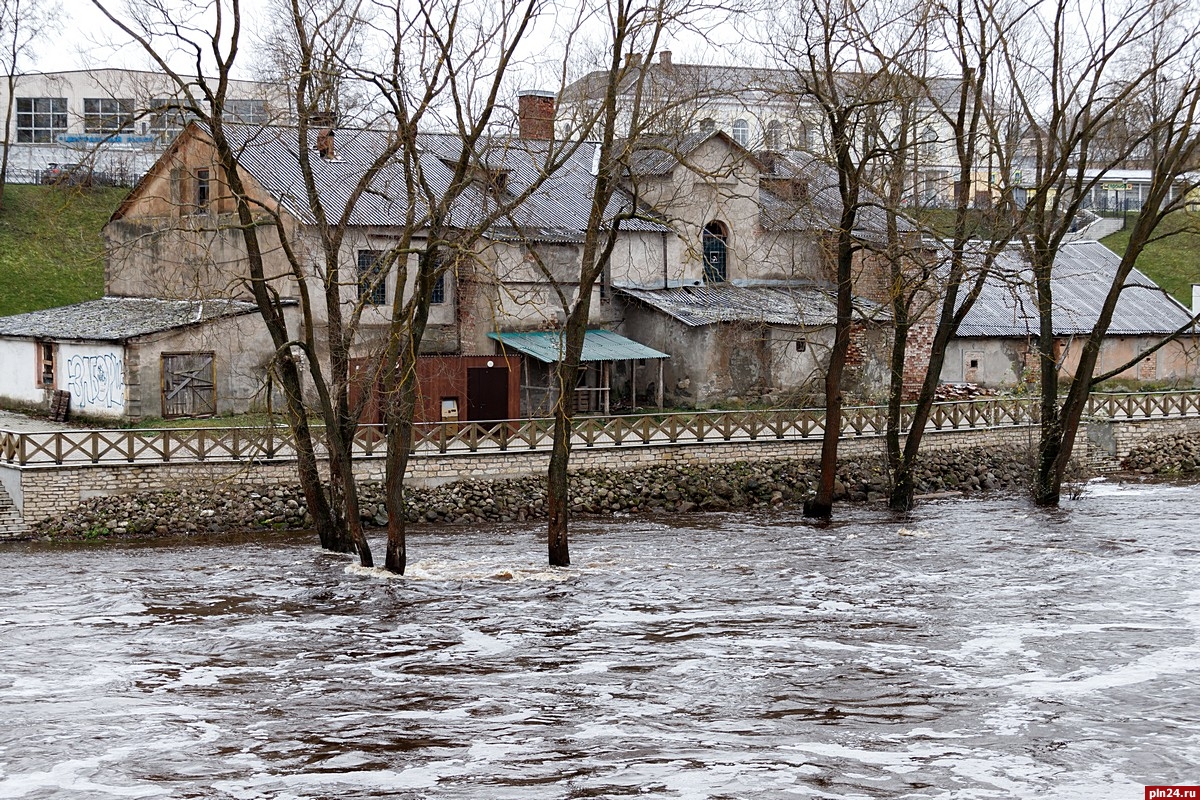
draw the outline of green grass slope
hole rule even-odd
[[[103,239],[100,230],[129,190],[121,188],[96,188],[84,190],[74,188],[22,185],[5,186],[3,209],[0,213],[0,316],[4,316],[70,304],[100,297],[103,292]]]
[[[1136,267],[1166,291],[1187,306],[1191,306],[1191,284],[1200,282],[1200,218],[1197,214],[1179,211],[1166,218],[1155,235],[1155,241],[1150,242],[1138,259]],[[1124,253],[1129,239],[1129,230],[1125,229],[1103,239],[1102,243],[1119,255]],[[1135,219],[1131,215],[1130,224]]]

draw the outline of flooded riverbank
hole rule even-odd
[[[0,548],[0,709],[0,798],[94,797],[251,798],[566,798],[645,796],[672,798],[1105,798],[1141,797],[1144,784],[1200,783],[1200,646],[1200,487],[1096,485],[1059,511],[1045,511],[1012,499],[926,503],[904,520],[870,507],[850,505],[830,528],[813,528],[792,511],[629,518],[575,526],[572,570],[546,570],[540,525],[421,528],[411,536],[412,575],[394,580],[317,549],[309,537],[285,535],[71,545],[19,544]]]

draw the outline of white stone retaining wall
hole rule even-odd
[[[19,492],[11,492],[27,523],[63,513],[90,497],[166,490],[192,486],[296,484],[294,461],[265,463],[208,462],[116,465],[110,464],[25,467],[0,466],[6,487],[19,481]],[[573,469],[621,470],[674,462],[684,464],[794,459],[818,460],[821,446],[820,439],[784,441],[724,442],[678,445],[640,445],[596,448],[578,447],[571,452]],[[425,456],[410,459],[409,480],[419,486],[438,485],[463,478],[504,479],[544,472],[549,460],[549,452],[511,450],[506,452]],[[1032,426],[928,432],[922,445],[929,450],[997,446],[1033,446],[1038,430]],[[840,458],[870,457],[883,458],[885,445],[882,436],[844,437],[839,445]],[[380,458],[357,460],[356,473],[362,480],[383,480],[384,461]],[[1087,448],[1086,435],[1081,433],[1080,448]]]

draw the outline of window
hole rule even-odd
[[[39,341],[35,343],[37,359],[37,386],[44,388],[54,388],[56,371],[55,364],[55,345],[51,342]]]
[[[262,125],[269,122],[269,114],[266,101],[261,99],[241,99],[239,100],[227,100],[225,104],[225,113],[228,118],[239,123]]]
[[[783,139],[783,128],[782,123],[778,120],[772,120],[767,123],[765,134],[765,147],[769,150],[778,150],[782,149]]]
[[[25,143],[47,143],[56,141],[58,135],[67,131],[68,125],[67,98],[16,98],[17,124],[17,141]]]
[[[732,137],[737,143],[743,147],[748,147],[749,143],[749,125],[747,121],[743,119],[739,119],[734,121],[732,128]]]
[[[185,125],[189,117],[176,100],[168,98],[155,98],[150,101],[150,108],[151,112],[149,128],[150,132],[158,136],[162,141],[166,142],[174,138]]]
[[[442,304],[446,302],[446,288],[445,271],[443,268],[437,275],[432,290],[430,300],[430,304]],[[428,270],[429,251],[425,250],[420,252],[419,257],[419,268],[423,274]],[[443,259],[439,257],[439,265],[444,265]]]
[[[702,235],[703,271],[705,283],[716,283],[726,281],[728,276],[727,263],[727,230],[723,223],[714,221],[705,226]]]
[[[937,158],[939,150],[936,131],[931,125],[927,125],[924,129],[921,137],[922,149],[926,157],[933,158]]]
[[[210,170],[205,168],[196,170],[195,177],[195,192],[194,201],[195,213],[205,213],[207,212],[211,195]]]
[[[86,133],[118,133],[132,124],[134,113],[134,101],[130,99],[104,98],[84,98],[84,129]]]
[[[386,303],[386,280],[384,256],[386,251],[372,250],[359,250],[357,259],[358,281],[358,298],[365,305],[378,306]]]
[[[805,352],[807,348],[806,338],[801,338],[795,341],[795,348],[797,352]]]

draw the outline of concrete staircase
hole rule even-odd
[[[1122,229],[1124,222],[1122,218],[1100,217],[1087,226],[1069,235],[1068,241],[1077,241],[1091,240],[1098,241],[1109,235]]]
[[[21,514],[4,488],[0,485],[0,540],[23,538],[28,532],[28,528]]]

